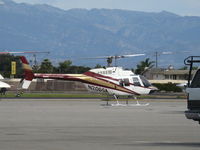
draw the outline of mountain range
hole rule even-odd
[[[84,65],[94,65],[99,61],[92,61],[77,59],[74,58],[92,57],[122,54],[144,53],[148,54],[145,57],[149,57],[155,59],[153,56],[155,52],[159,52],[160,54],[165,51],[169,51],[174,53],[174,55],[160,55],[159,60],[160,66],[172,65],[179,66],[183,65],[183,59],[189,55],[200,55],[200,17],[194,16],[181,16],[165,11],[156,13],[152,12],[144,12],[124,10],[114,9],[93,9],[89,10],[85,9],[76,9],[64,10],[44,4],[32,5],[24,3],[16,3],[11,0],[0,0],[0,47],[1,51],[5,50],[18,51],[27,50],[44,51],[48,51],[51,53],[48,57],[56,62],[57,61],[73,58],[72,60],[75,64]],[[127,67],[130,67],[142,60],[144,60],[144,57],[136,58],[130,58],[125,60],[121,60],[119,64],[123,64]]]

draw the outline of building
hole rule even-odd
[[[149,82],[156,83],[170,83],[168,82],[175,83],[182,83],[187,82],[189,74],[189,70],[177,70],[169,67],[168,69],[154,68],[153,68],[149,70],[145,71],[143,75],[149,80],[151,81]],[[197,70],[195,70],[193,70],[192,73],[193,76],[196,71]]]

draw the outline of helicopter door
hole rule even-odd
[[[124,86],[130,86],[130,83],[129,78],[125,78],[123,79],[124,83]]]
[[[130,86],[130,83],[129,78],[123,78],[125,79],[121,79],[119,83],[121,87],[122,85],[123,87],[126,86]]]

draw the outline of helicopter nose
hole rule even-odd
[[[151,89],[149,94],[151,94],[159,90],[158,89],[158,88],[154,86],[150,86],[152,87],[148,87]]]

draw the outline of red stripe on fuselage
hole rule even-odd
[[[91,76],[91,77],[100,78],[98,77],[102,78],[105,78],[116,81],[119,81],[119,79],[117,79],[107,76],[96,73],[88,71],[89,72],[85,72],[84,75]]]

